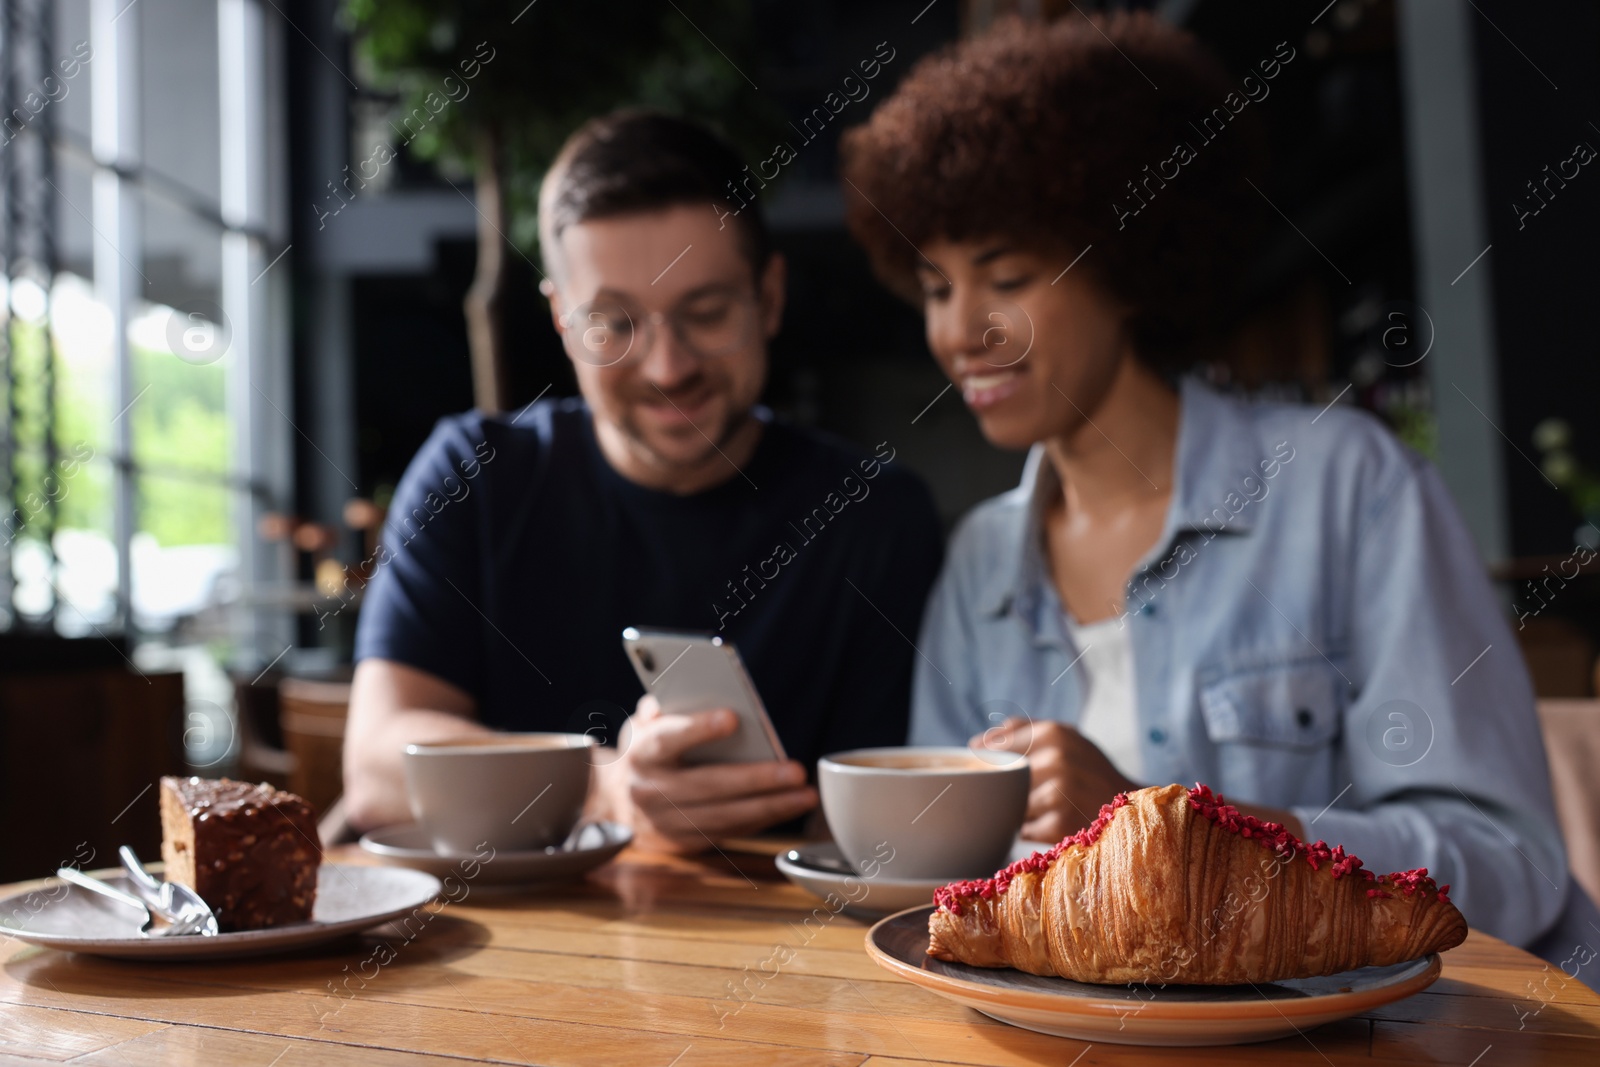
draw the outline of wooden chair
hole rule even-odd
[[[0,882],[43,876],[64,865],[115,866],[117,846],[129,843],[146,859],[158,859],[161,833],[156,782],[164,774],[185,774],[183,739],[185,704],[182,673],[134,672],[119,662],[115,667],[78,669],[68,673],[0,674],[0,810],[8,814],[6,847],[0,850]]]
[[[1600,779],[1594,770],[1600,766],[1600,699],[1542,699],[1537,703],[1549,764],[1558,817],[1573,876],[1592,898],[1600,901]]]
[[[286,678],[279,685],[279,714],[286,749],[294,758],[289,774],[289,789],[309,801],[319,813],[329,813],[342,795],[342,750],[351,689],[349,683]]]
[[[1539,698],[1575,698],[1596,696],[1591,688],[1596,662],[1595,649],[1585,630],[1570,620],[1556,617],[1530,617],[1516,623],[1513,629]]]
[[[234,690],[236,715],[240,741],[236,776],[244,781],[268,783],[278,788],[289,789],[289,779],[295,760],[282,746],[278,689],[282,676],[270,670],[253,677],[244,672],[231,674]]]

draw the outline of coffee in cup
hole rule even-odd
[[[903,747],[855,750],[824,757],[818,764],[818,781],[825,817],[844,858],[860,870],[875,862],[890,879],[957,879],[988,876],[1004,865],[1025,816],[1031,774],[1025,754],[954,747]]]
[[[477,854],[484,846],[500,851],[527,850],[560,843],[580,819],[590,784],[592,737],[583,734],[525,733],[492,735],[406,745],[403,766],[411,812],[434,847],[441,854]]]

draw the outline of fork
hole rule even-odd
[[[206,936],[218,934],[218,921],[209,905],[190,887],[176,882],[158,880],[147,872],[135,852],[126,844],[118,849],[122,864],[134,883],[135,894],[151,909],[178,928],[175,932],[181,934],[196,933]]]
[[[58,876],[74,884],[144,912],[146,917],[140,927],[141,937],[173,937],[200,934],[209,936],[216,933],[216,921],[208,908],[204,915],[180,912],[163,927],[155,927],[156,912],[143,900],[103,881],[92,877],[75,868],[63,867],[56,872]]]
[[[71,883],[139,910],[146,916],[140,927],[140,935],[144,937],[169,936],[174,928],[170,926],[160,931],[151,932],[156,918],[143,901],[124,891],[83,873],[75,868],[61,867],[55,874]]]

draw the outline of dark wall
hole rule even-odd
[[[1543,418],[1560,415],[1574,428],[1573,453],[1593,467],[1600,467],[1600,424],[1593,415],[1600,394],[1600,362],[1592,323],[1600,272],[1594,244],[1600,233],[1600,158],[1580,168],[1575,178],[1552,181],[1542,209],[1526,186],[1553,174],[1580,141],[1600,152],[1600,68],[1600,7],[1587,0],[1555,0],[1535,5],[1503,0],[1479,0],[1484,17],[1474,20],[1485,184],[1499,369],[1501,429],[1514,556],[1570,553],[1579,515],[1535,467],[1540,457],[1530,441],[1533,428]],[[1520,217],[1516,204],[1539,212]]]
[[[475,270],[475,244],[453,240],[439,245],[433,274],[420,276],[363,276],[352,280],[353,344],[357,383],[355,416],[358,424],[359,483],[367,494],[394,485],[438,418],[473,407],[470,359],[462,304]],[[530,400],[549,387],[549,395],[570,395],[575,392],[571,371],[548,319],[548,306],[536,289],[537,277],[533,265],[514,256],[510,272],[511,299],[504,320],[512,407]]]
[[[1250,387],[1276,382],[1278,395],[1321,404],[1352,383],[1348,399],[1400,425],[1408,411],[1428,404],[1426,369],[1389,356],[1376,341],[1386,309],[1414,304],[1416,290],[1405,168],[1405,146],[1394,5],[1388,1],[1346,6],[1348,17],[1326,11],[1313,22],[1323,5],[1252,0],[1212,0],[1197,6],[1186,26],[1219,56],[1237,82],[1252,74],[1260,81],[1261,63],[1283,46],[1294,50],[1264,99],[1252,105],[1267,131],[1271,170],[1261,192],[1269,226],[1256,259],[1245,268],[1246,319],[1279,324],[1275,346],[1252,361],[1237,351],[1222,353],[1223,361],[1250,362],[1241,378]]]

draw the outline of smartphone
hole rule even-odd
[[[739,726],[732,735],[696,746],[684,753],[683,762],[690,765],[785,760],[784,750],[753,683],[735,647],[715,635],[665,630],[645,630],[629,627],[623,631],[623,648],[646,690],[657,698],[664,714],[684,714],[728,707],[738,716]]]

